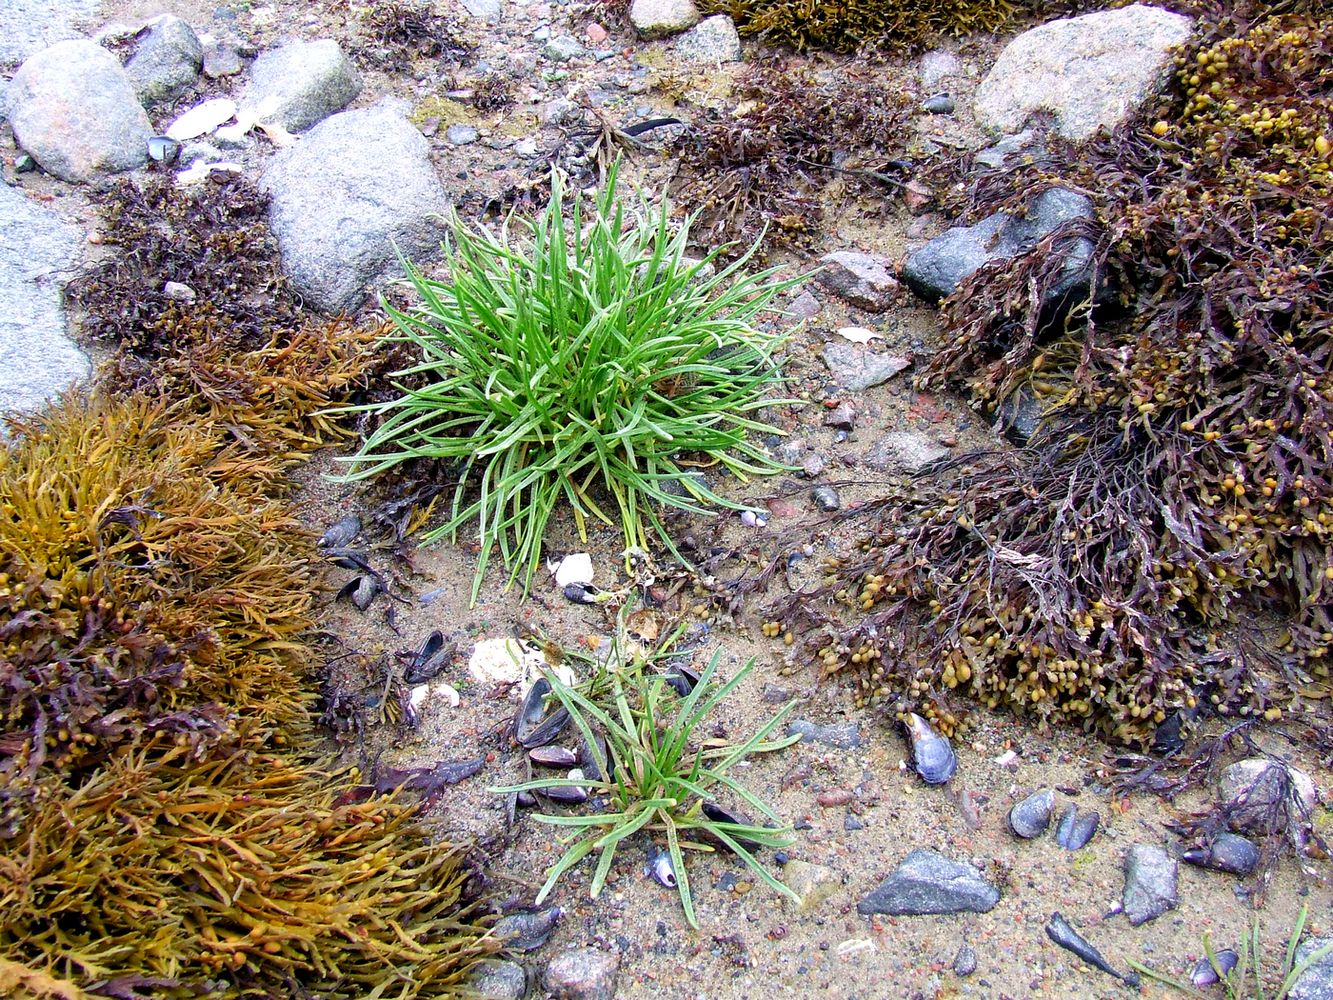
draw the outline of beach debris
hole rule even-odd
[[[1090,965],[1131,986],[1137,986],[1140,978],[1135,974],[1123,975],[1113,968],[1096,948],[1078,933],[1058,911],[1053,913],[1045,927],[1046,935],[1057,945],[1075,955]]]
[[[1061,815],[1056,831],[1056,839],[1059,846],[1070,851],[1079,850],[1089,843],[1099,827],[1100,817],[1096,811],[1088,810],[1080,812],[1075,804],[1070,803]]]
[[[677,879],[669,852],[660,848],[656,845],[650,845],[648,849],[648,858],[646,868],[646,874],[664,887],[673,889],[677,887]]]
[[[227,98],[215,98],[203,102],[180,115],[167,128],[165,136],[179,143],[211,133],[219,127],[236,116],[237,107],[234,101]]]
[[[513,739],[527,750],[551,744],[569,722],[569,711],[558,704],[548,713],[545,701],[551,692],[551,684],[544,678],[539,678],[530,688],[524,697],[515,716],[512,731]]]
[[[1206,955],[1197,961],[1191,972],[1190,980],[1193,985],[1202,987],[1219,983],[1238,965],[1239,957],[1233,949],[1222,949],[1211,956]]]
[[[944,784],[956,773],[957,761],[948,739],[937,733],[925,719],[915,713],[909,713],[905,724],[909,739],[915,769],[920,777],[929,784]]]
[[[1257,846],[1248,839],[1237,834],[1223,832],[1214,837],[1211,842],[1202,847],[1182,851],[1181,859],[1192,865],[1243,876],[1251,874],[1259,864],[1260,852]]]
[[[1044,833],[1049,826],[1054,808],[1054,790],[1044,789],[1034,793],[1012,807],[1008,815],[1008,824],[1012,832],[1017,836],[1024,839],[1033,839]]]
[[[557,587],[566,588],[572,584],[591,584],[594,579],[594,570],[589,553],[573,553],[559,560],[548,560],[547,569],[553,574]]]

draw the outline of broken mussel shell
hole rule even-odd
[[[572,767],[578,763],[578,755],[572,750],[564,746],[552,745],[533,747],[528,753],[529,759],[534,763],[548,767]]]
[[[1220,833],[1207,845],[1182,852],[1181,859],[1196,866],[1243,876],[1251,874],[1260,862],[1260,849],[1248,839],[1238,834]]]
[[[1055,798],[1053,789],[1044,789],[1029,796],[1012,807],[1008,815],[1008,824],[1014,835],[1024,839],[1033,839],[1044,833],[1049,826],[1054,808]]]
[[[513,913],[502,918],[494,925],[493,934],[505,949],[512,952],[527,952],[535,950],[545,944],[554,930],[563,912],[560,907],[554,906],[541,911]]]
[[[700,680],[700,673],[691,666],[687,665],[680,665],[673,667],[663,675],[666,685],[682,698],[688,697]]]
[[[1200,987],[1219,983],[1236,968],[1239,958],[1236,952],[1230,949],[1224,949],[1215,953],[1210,957],[1206,955],[1197,962],[1191,971],[1190,980],[1193,985]]]
[[[554,802],[573,805],[587,801],[589,796],[586,788],[579,785],[558,785],[537,789],[539,794]],[[586,777],[585,772],[577,767],[569,771],[567,776],[570,781],[583,781]]]
[[[452,646],[447,646],[442,631],[434,630],[423,642],[416,652],[411,654],[404,670],[404,680],[409,684],[415,685],[426,683],[438,675],[444,668],[454,650]]]
[[[1089,843],[1099,827],[1100,817],[1096,811],[1086,810],[1081,812],[1071,802],[1061,815],[1056,831],[1056,839],[1059,846],[1070,851],[1079,850]]]
[[[605,592],[592,583],[582,582],[567,583],[563,588],[563,596],[572,603],[587,605],[595,605],[601,603],[605,600]]]
[[[914,767],[920,777],[929,784],[945,784],[955,774],[957,766],[956,757],[947,738],[937,733],[925,719],[915,713],[909,713],[905,723],[911,748]]]
[[[714,823],[747,826],[753,825],[749,819],[731,812],[713,801],[703,801],[702,806],[702,811],[705,816]],[[740,846],[748,850],[758,852],[763,846],[732,831],[724,831]]]
[[[176,161],[180,155],[181,144],[175,140],[165,135],[155,135],[147,138],[147,152],[150,159],[156,162],[168,165]]]
[[[512,728],[513,740],[528,750],[553,743],[569,722],[569,713],[564,707],[558,705],[548,713],[545,701],[552,689],[548,680],[540,678],[534,682],[521,703],[515,716]]]
[[[349,515],[332,524],[317,541],[317,547],[324,549],[340,549],[349,545],[360,533],[362,529],[362,523],[358,515]]]
[[[337,600],[349,600],[359,611],[366,611],[377,595],[385,590],[380,578],[374,574],[359,574],[343,586],[337,594]]]
[[[1111,966],[1096,948],[1080,935],[1063,917],[1059,912],[1053,912],[1045,928],[1046,934],[1054,943],[1075,955],[1090,965],[1131,986],[1137,987],[1140,981],[1136,974],[1123,975]]]
[[[670,853],[666,850],[650,844],[647,853],[646,874],[664,887],[673,889],[677,887],[677,879]]]

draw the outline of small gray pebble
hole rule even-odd
[[[955,109],[955,102],[948,94],[940,93],[927,98],[922,105],[923,110],[931,114],[952,114]]]
[[[448,127],[446,137],[451,144],[459,146],[470,144],[478,140],[478,130],[472,126],[456,124]]]
[[[965,943],[959,949],[953,961],[953,971],[960,977],[968,977],[976,971],[978,964],[976,952],[970,945]]]
[[[821,485],[812,490],[812,497],[818,509],[825,512],[831,512],[839,510],[841,506],[840,496],[835,488],[827,485]]]

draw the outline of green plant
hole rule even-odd
[[[548,521],[560,500],[569,502],[582,535],[589,514],[612,525],[593,491],[601,489],[614,499],[627,547],[647,545],[644,520],[678,557],[655,508],[643,501],[705,513],[704,503],[736,508],[681,467],[717,463],[741,479],[780,468],[745,436],[775,429],[750,415],[768,403],[762,393],[781,378],[771,355],[781,337],[755,330],[749,322],[798,279],[774,280],[774,270],[742,275],[749,254],[709,277],[716,251],[697,263],[684,259],[691,218],[673,233],[666,204],[633,218],[616,194],[614,166],[591,214],[579,196],[567,223],[559,177],[554,175],[548,207],[516,237],[511,216],[497,235],[454,219],[452,241],[445,247],[450,280],[432,280],[406,260],[403,265],[420,304],[406,312],[386,306],[398,330],[391,338],[420,351],[421,363],[395,374],[400,397],[355,408],[381,418],[356,455],[340,460],[353,466],[344,481],[368,478],[411,459],[455,460],[462,464],[447,521],[424,535],[429,544],[476,520],[481,547],[472,600],[497,544],[513,583],[521,573],[529,586]]]
[[[713,845],[692,838],[705,836],[730,849],[768,885],[791,898],[798,898],[754,857],[751,848],[788,846],[792,829],[765,803],[726,772],[751,754],[779,750],[800,739],[794,735],[770,742],[764,740],[790,714],[791,704],[778,712],[743,743],[691,744],[691,737],[715,706],[732,691],[755,665],[750,658],[730,680],[712,689],[722,652],[714,653],[689,694],[681,700],[671,693],[663,675],[644,675],[642,661],[625,663],[609,673],[609,707],[602,706],[548,672],[554,696],[567,711],[593,756],[600,779],[544,779],[492,790],[501,793],[581,786],[592,796],[605,796],[609,803],[604,812],[588,815],[534,815],[535,820],[572,830],[571,843],[550,869],[536,902],[544,901],[562,874],[595,850],[600,852],[590,891],[593,899],[600,895],[619,845],[640,830],[663,833],[685,915],[692,928],[697,926],[683,850],[713,851]],[[716,810],[715,791],[728,789],[778,826],[768,827],[742,821]],[[605,757],[593,730],[605,736]]]
[[[1236,966],[1232,972],[1219,977],[1225,989],[1228,1000],[1270,1000],[1264,982],[1261,956],[1259,923],[1256,916],[1251,922],[1250,932],[1244,937]],[[1284,1000],[1306,970],[1333,952],[1333,943],[1317,949],[1297,963],[1297,950],[1308,917],[1308,905],[1302,905],[1285,947],[1283,963],[1278,971],[1279,983],[1276,992],[1271,995],[1271,1000]],[[1158,982],[1196,997],[1209,997],[1198,989],[1155,971],[1131,959],[1127,963],[1140,973]],[[1205,955],[1215,972],[1221,968],[1207,933],[1203,939]]]

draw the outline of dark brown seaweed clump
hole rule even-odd
[[[281,270],[276,241],[268,227],[265,197],[240,177],[224,177],[196,189],[180,188],[163,179],[122,183],[103,204],[104,240],[118,252],[80,277],[71,287],[71,297],[82,310],[82,326],[91,336],[117,344],[117,353],[101,374],[101,383],[114,392],[141,392],[175,404],[178,400],[226,430],[231,444],[219,461],[245,460],[255,470],[261,463],[272,471],[344,432],[322,411],[357,387],[371,361],[370,347],[382,329],[304,317],[297,296]]]
[[[309,766],[316,743],[307,681],[318,559],[270,467],[227,458],[231,431],[185,405],[95,394],[11,423],[14,439],[0,453],[0,981],[8,996],[272,997],[317,992],[332,997],[444,995],[459,984],[476,958],[490,949],[473,901],[473,867],[450,845],[432,845],[404,805],[382,796],[350,806],[339,800],[357,781]]]
[[[695,231],[707,247],[738,240],[738,249],[748,248],[766,231],[769,239],[796,245],[813,243],[821,222],[820,193],[834,180],[841,181],[847,194],[870,191],[880,197],[901,188],[908,163],[903,160],[911,102],[909,96],[872,80],[787,65],[759,67],[737,86],[738,108],[728,116],[710,113],[687,134],[681,173],[672,190],[673,199],[701,215]]]
[[[963,381],[990,407],[1024,393],[1044,410],[1043,422],[1025,452],[967,459],[877,506],[874,527],[857,554],[829,565],[824,594],[859,612],[850,628],[811,597],[783,604],[773,616],[816,649],[828,673],[849,672],[861,700],[935,704],[947,689],[1050,719],[1076,721],[1122,740],[1146,741],[1171,710],[1209,704],[1219,712],[1273,718],[1329,691],[1328,653],[1333,640],[1333,498],[1329,489],[1333,439],[1333,229],[1327,223],[1333,131],[1333,24],[1298,15],[1247,22],[1214,20],[1181,62],[1164,104],[1114,136],[1005,175],[984,177],[974,197],[979,215],[1058,182],[1075,183],[1096,197],[1103,227],[1098,260],[1122,290],[1118,313],[1101,310],[1080,330],[1041,328],[1041,288],[1059,275],[1041,264],[1042,248],[1011,265],[984,268],[944,304],[950,335],[922,381],[929,387]]]
[[[126,179],[104,201],[102,241],[118,251],[73,283],[68,290],[73,303],[83,311],[81,326],[89,336],[121,345],[143,357],[154,358],[211,340],[220,340],[230,347],[255,349],[268,344],[276,334],[293,331],[301,325],[299,299],[281,271],[277,243],[267,224],[267,198],[240,176],[224,176],[196,188],[181,188],[163,176],[139,183]]]

